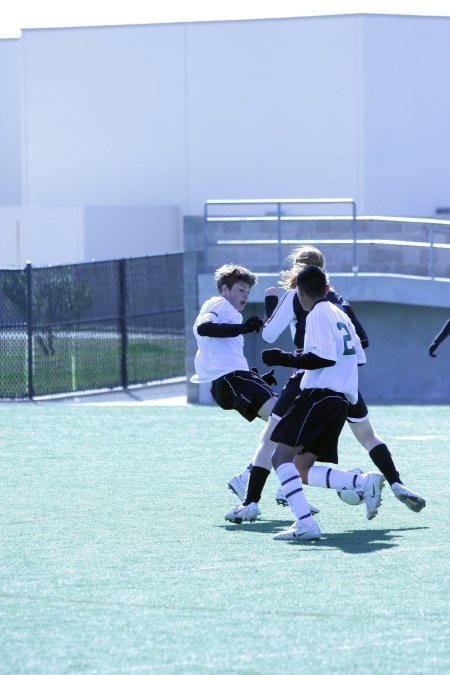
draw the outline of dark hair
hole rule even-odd
[[[314,298],[326,295],[327,281],[326,273],[319,267],[315,265],[305,265],[300,271],[297,276],[297,287],[305,291],[307,295]]]
[[[234,284],[241,282],[247,284],[252,288],[257,282],[257,276],[241,265],[237,265],[230,263],[231,264],[226,264],[217,269],[214,276],[219,293],[224,283],[230,290]]]

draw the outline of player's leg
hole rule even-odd
[[[376,515],[381,502],[381,492],[383,488],[384,479],[381,474],[372,472],[364,473],[353,473],[350,471],[344,471],[326,466],[313,466],[316,456],[308,451],[299,455],[296,464],[299,468],[302,481],[306,484],[313,486],[340,491],[345,490],[353,490],[361,493],[366,504],[366,513],[369,520],[373,519]]]
[[[272,416],[279,420],[286,414],[300,392],[300,384],[303,374],[304,373],[297,373],[291,376],[283,388],[275,405],[272,411]],[[288,502],[283,492],[282,487],[279,487],[276,492],[275,499],[280,506],[286,507],[288,506]],[[309,501],[308,501],[310,510],[312,514],[316,514],[320,513],[320,509]]]
[[[294,448],[283,443],[278,442],[272,458],[272,462],[284,494],[288,502],[290,508],[296,519],[291,527],[274,535],[274,539],[281,540],[308,540],[320,538],[320,529],[312,515],[303,490],[303,485],[301,477],[293,462],[295,456],[301,449],[301,447]]]
[[[380,472],[384,475],[397,499],[401,501],[410,509],[416,512],[420,512],[425,507],[426,503],[422,497],[408,489],[401,481],[399,472],[396,466],[389,449],[382,439],[375,431],[369,418],[369,414],[366,405],[360,393],[358,401],[354,406],[350,406],[347,420],[353,433],[358,441],[368,452],[371,459]]]
[[[254,466],[259,467],[265,470],[265,477],[259,489],[261,493],[271,469],[271,457],[276,445],[269,440],[277,421],[270,417],[270,413],[277,401],[277,397],[272,397],[264,403],[258,412],[258,416],[267,421],[262,432],[253,458],[249,465],[242,471],[231,478],[228,482],[228,486],[237,496],[241,502],[244,502],[246,492],[251,470]],[[263,473],[260,477],[262,479],[264,472],[257,472],[257,474]]]
[[[281,414],[285,412],[297,394],[298,384],[297,387],[291,387],[284,390],[279,398],[273,397],[265,402],[258,412],[258,416],[264,419],[268,417],[267,421],[258,443],[255,454],[250,465],[239,474],[232,477],[228,482],[229,488],[238,496],[242,503],[231,511],[225,514],[225,519],[235,522],[238,517],[240,521],[246,519],[241,517],[241,513],[245,514],[245,510],[241,507],[246,507],[252,504],[258,504],[261,498],[262,492],[272,467],[272,455],[276,445],[270,439]],[[319,508],[309,503],[310,512],[319,513]],[[282,491],[280,498],[284,498]],[[251,510],[252,515],[255,510]]]
[[[294,457],[301,448],[293,448],[283,443],[278,443],[272,458],[272,463],[283,491],[291,510],[295,517],[294,523],[286,530],[281,531],[274,535],[273,539],[290,540],[300,540],[320,539],[320,529],[313,517],[303,489],[302,479],[293,462]]]
[[[281,420],[272,437],[273,440],[288,443],[298,439],[297,445],[303,444],[304,449],[297,459],[303,481],[307,484],[324,488],[339,490],[355,488],[362,491],[366,505],[368,519],[372,519],[376,514],[381,501],[381,492],[383,485],[383,476],[379,474],[354,474],[325,466],[313,467],[316,457],[322,462],[330,462],[334,464],[338,463],[338,440],[348,414],[348,402],[345,396],[325,390],[306,390],[298,397],[289,413]]]

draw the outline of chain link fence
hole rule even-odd
[[[29,265],[23,270],[0,270],[0,399],[17,399],[141,384],[185,375],[184,355],[183,257],[183,253],[39,268]]]

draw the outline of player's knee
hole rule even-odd
[[[278,397],[277,396],[273,396],[264,403],[261,407],[258,412],[258,416],[264,420],[264,422],[268,420],[274,406],[277,401]]]
[[[272,455],[272,465],[275,470],[283,464],[288,462],[292,462],[292,451],[289,447],[282,444],[278,444],[275,449]]]

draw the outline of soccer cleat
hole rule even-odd
[[[234,475],[228,482],[228,487],[238,498],[242,503],[244,500],[247,486],[247,482],[242,481],[241,475]]]
[[[253,502],[248,505],[244,505],[242,504],[236,507],[231,511],[225,514],[224,518],[228,521],[238,524],[242,523],[244,521],[254,522],[259,515],[261,515],[261,511],[256,503]]]
[[[281,488],[279,488],[276,493],[275,499],[277,503],[278,504],[284,507],[290,506],[289,505],[287,500],[285,497],[283,492]],[[307,502],[310,509],[311,514],[314,515],[320,513],[320,509],[316,506],[311,503]]]
[[[370,472],[361,475],[366,476],[366,479],[363,491],[363,495],[366,506],[367,518],[369,520],[373,519],[378,514],[378,508],[381,503],[381,492],[384,486],[384,478],[382,474],[374,472]]]
[[[409,509],[415,512],[420,512],[426,505],[425,499],[407,489],[403,484],[396,482],[391,485],[391,488],[396,498],[406,505]]]
[[[321,533],[320,529],[317,523],[314,521],[312,526],[307,526],[297,519],[291,527],[278,533],[273,536],[273,539],[278,540],[303,541],[316,539],[320,539]]]

